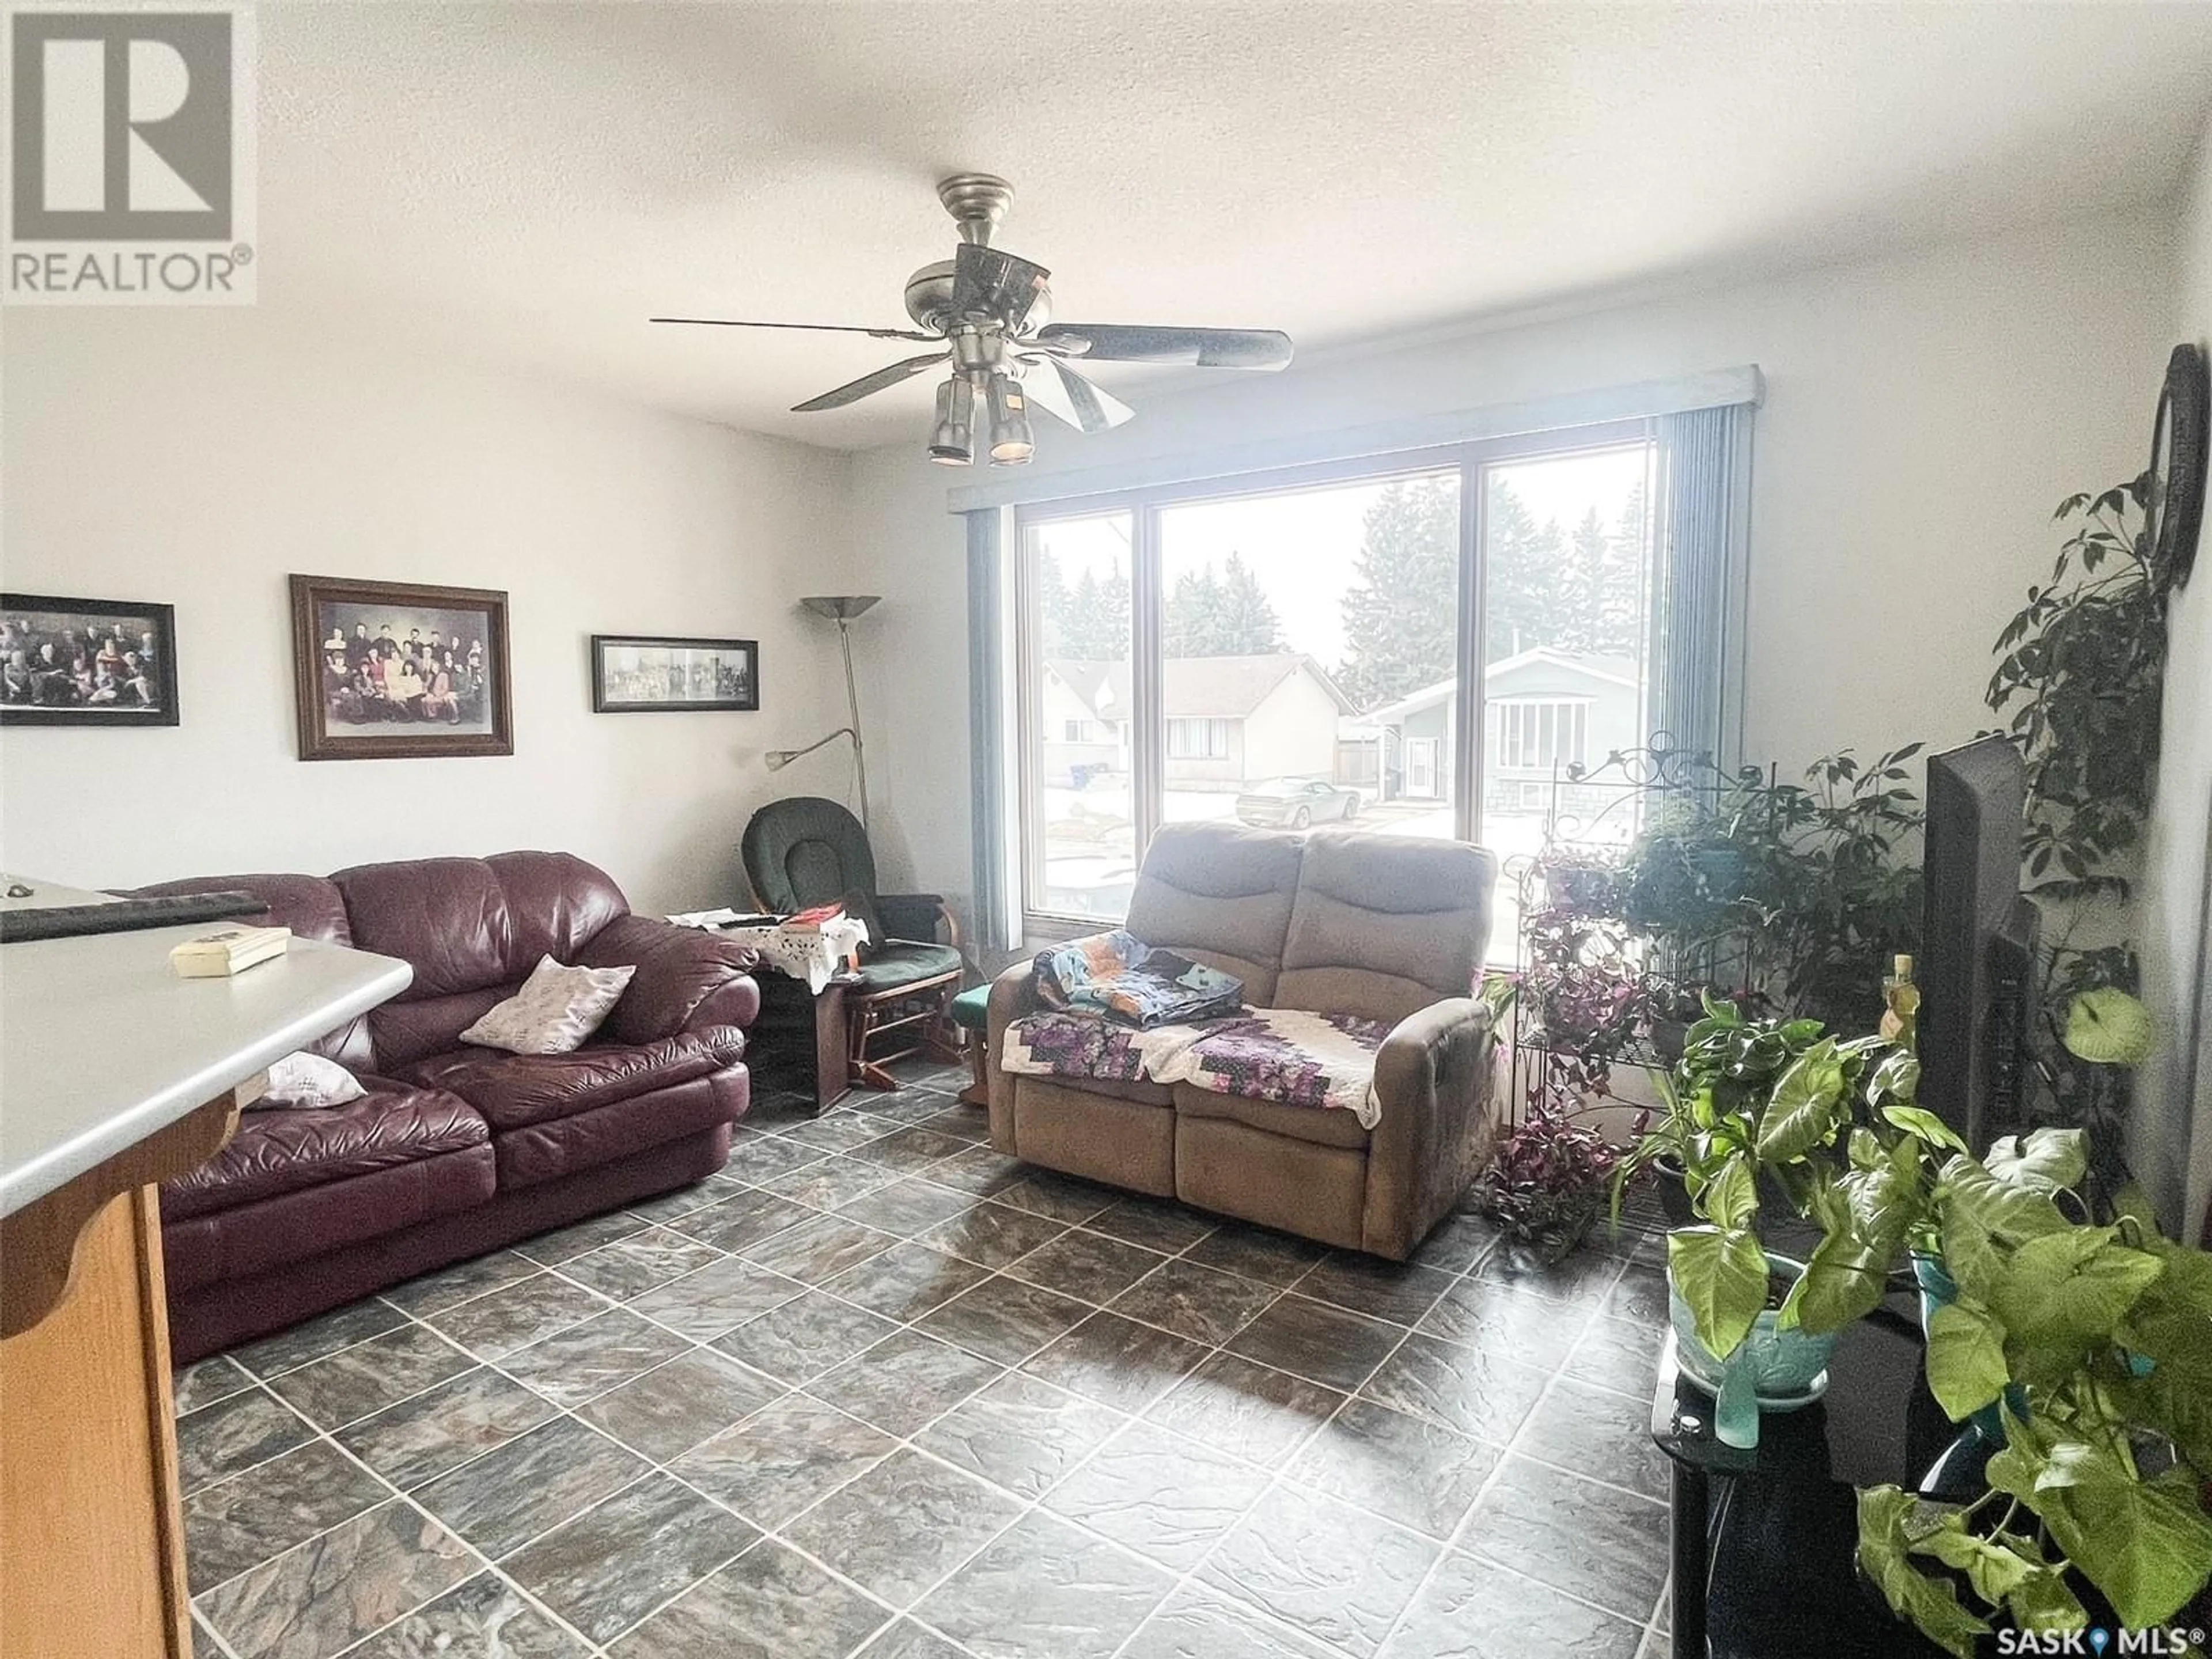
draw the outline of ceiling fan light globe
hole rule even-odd
[[[937,393],[935,425],[927,452],[932,460],[945,465],[968,465],[973,462],[973,386],[963,377],[956,375],[939,386]]]
[[[1030,460],[1034,453],[1034,435],[1027,411],[1027,401],[1017,380],[1002,372],[991,377],[987,392],[987,410],[989,419],[989,453],[993,465],[1022,465]]]

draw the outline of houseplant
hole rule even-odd
[[[1509,1237],[1530,1246],[1547,1261],[1564,1256],[1581,1243],[1601,1208],[1620,1154],[1583,1116],[1586,1109],[1567,1090],[1547,1088],[1540,1075],[1526,1102],[1526,1115],[1504,1135],[1474,1189],[1475,1206]],[[1518,1005],[1525,988],[1509,975],[1486,975],[1479,995],[1500,1024]],[[1560,1056],[1562,1065],[1579,1065],[1573,1056]]]
[[[1976,1494],[1923,1498],[1886,1485],[1860,1493],[1858,1561],[1896,1613],[1962,1659],[2000,1619],[2026,1632],[2081,1631],[2106,1607],[2124,1631],[2165,1627],[2212,1581],[2212,1255],[2163,1239],[2141,1201],[2129,1199],[2109,1225],[2070,1220],[2061,1206],[2062,1182],[2084,1168],[2079,1139],[2013,1146],[1986,1163],[1957,1153],[1946,1162],[1928,1199],[1955,1296],[1931,1316],[1926,1366],[1930,1389],[1955,1421],[1995,1410],[1998,1430]]]
[[[1717,1395],[1717,1430],[1733,1443],[1753,1443],[1759,1401],[1802,1396],[1815,1382],[1840,1328],[1864,1311],[1845,1266],[1832,1250],[1821,1273],[1766,1249],[1759,1228],[1764,1209],[1820,1216],[1832,1233],[1863,1194],[1915,1179],[1859,1121],[1862,1115],[1921,1128],[1911,1097],[1917,1070],[1909,1054],[1876,1036],[1838,1042],[1813,1020],[1747,1020],[1734,1005],[1708,998],[1705,1018],[1692,1028],[1667,1092],[1667,1113],[1625,1160],[1615,1182],[1615,1203],[1634,1170],[1665,1154],[1679,1159],[1694,1222],[1672,1229],[1668,1239],[1668,1275],[1680,1357],[1686,1372]]]

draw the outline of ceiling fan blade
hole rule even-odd
[[[856,333],[876,338],[929,343],[941,337],[935,334],[909,330],[884,329],[853,325],[838,325],[686,317],[655,317],[648,319],[649,323]]]
[[[1055,357],[1042,356],[1026,360],[1051,371],[1024,376],[1024,386],[1036,405],[1070,426],[1089,434],[1106,430],[1134,418],[1134,410]]]
[[[1033,343],[1055,349],[1087,362],[1131,362],[1276,371],[1291,362],[1293,348],[1288,335],[1273,331],[1054,323],[1039,331]]]
[[[874,393],[899,384],[932,367],[947,362],[951,353],[940,350],[895,363],[793,407],[794,412],[814,412],[845,406]]]
[[[964,242],[957,248],[951,310],[956,316],[981,315],[1002,319],[1010,332],[1018,332],[1050,275],[1045,268],[1001,250]]]

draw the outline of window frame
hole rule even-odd
[[[1437,756],[1439,775],[1450,779],[1456,841],[1480,842],[1487,726],[1481,690],[1486,664],[1481,550],[1489,467],[1656,443],[1659,419],[1640,416],[1498,437],[1042,500],[1013,506],[1010,542],[1013,626],[1007,653],[1015,684],[1012,783],[1017,793],[1018,891],[1024,936],[1046,940],[1096,928],[1100,918],[1049,910],[1036,902],[1044,890],[1042,838],[1037,823],[1041,674],[1035,551],[1036,531],[1054,523],[1127,515],[1131,599],[1131,707],[1127,715],[1133,842],[1137,861],[1162,820],[1169,745],[1162,702],[1161,627],[1165,598],[1160,518],[1165,509],[1455,471],[1459,486],[1457,707],[1454,727],[1457,742]]]

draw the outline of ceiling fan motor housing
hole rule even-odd
[[[904,305],[908,315],[919,327],[938,333],[949,333],[957,320],[952,310],[956,265],[952,260],[935,261],[920,267],[908,277],[904,291]],[[1040,285],[1034,292],[1024,325],[1024,331],[1030,334],[1050,320],[1051,298],[1049,289]]]

